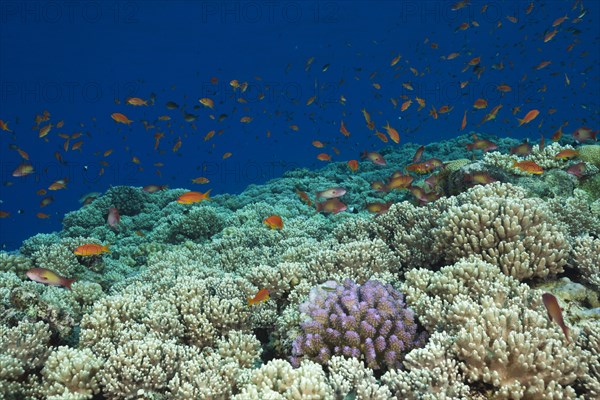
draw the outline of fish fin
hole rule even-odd
[[[109,245],[105,245],[103,246],[102,247],[102,251],[110,253],[111,251],[109,249]]]

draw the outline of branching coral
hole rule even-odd
[[[574,267],[579,271],[584,281],[595,287],[596,289],[600,289],[600,238],[595,239],[588,235],[580,237],[576,237],[572,255]]]
[[[97,375],[102,366],[102,360],[98,359],[89,349],[79,350],[67,347],[58,347],[48,358],[45,364],[42,373],[44,377],[43,388],[44,395],[48,398],[66,398],[74,400],[82,400],[91,399],[93,395],[99,393],[100,388],[98,382]]]
[[[26,382],[34,370],[43,366],[51,351],[49,344],[51,333],[45,323],[41,322],[34,323],[24,322],[20,322],[17,326],[9,328],[4,325],[0,324],[0,394],[12,394],[13,398],[25,398],[25,392],[28,390]]]
[[[326,365],[333,355],[359,358],[365,361],[366,365],[373,369],[398,368],[405,353],[423,343],[424,336],[417,334],[417,327],[412,311],[406,308],[403,301],[403,296],[390,285],[384,285],[376,281],[370,280],[359,286],[347,278],[341,286],[332,281],[311,290],[308,301],[300,305],[300,310],[310,318],[301,324],[303,333],[296,338],[292,347],[292,364],[298,364],[304,357]]]
[[[582,379],[587,376],[587,353],[579,345],[569,344],[557,324],[547,319],[546,312],[541,304],[541,293],[533,291],[513,278],[503,275],[497,267],[476,259],[461,261],[436,273],[425,270],[413,270],[406,274],[405,289],[409,303],[416,311],[430,331],[444,331],[453,338],[452,352],[468,382],[492,385],[492,398],[505,399],[575,398],[574,385],[577,379]]]
[[[521,280],[563,272],[570,246],[565,235],[553,222],[552,215],[541,200],[526,198],[524,191],[509,184],[494,183],[489,185],[475,188],[456,197],[456,205],[452,206],[442,215],[440,223],[433,233],[437,239],[433,251],[444,255],[447,262],[454,262],[463,257],[474,255],[500,267],[504,273]]]

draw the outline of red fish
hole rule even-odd
[[[475,140],[471,143],[466,144],[466,147],[468,151],[477,150],[481,150],[485,152],[495,150],[499,147],[496,144],[488,140],[475,138]]]
[[[566,172],[579,178],[583,176],[585,171],[586,171],[586,166],[584,162],[579,162],[579,163],[569,166],[566,170]]]
[[[543,303],[547,310],[549,319],[557,323],[562,330],[568,343],[570,342],[569,337],[569,328],[565,325],[562,314],[562,309],[559,305],[557,300],[555,296],[549,293],[543,293],[542,296]]]
[[[544,172],[543,168],[536,163],[532,161],[521,161],[519,162],[515,161],[514,160],[513,167],[530,174],[534,174],[538,175],[543,173]]]
[[[392,202],[388,202],[386,203],[370,203],[366,204],[366,208],[369,212],[374,213],[378,214],[376,215],[381,215],[388,211],[390,207],[393,203]]]
[[[412,163],[417,163],[421,161],[422,155],[424,151],[425,147],[423,145],[419,147],[415,153],[412,160]]]
[[[337,214],[338,213],[347,210],[347,206],[343,203],[337,198],[332,198],[324,202],[316,203],[316,208],[317,212],[321,212]]]
[[[521,156],[526,156],[530,154],[532,150],[532,146],[530,145],[528,141],[525,142],[521,144],[510,148],[510,154],[515,154]]]
[[[53,286],[61,286],[71,290],[71,285],[77,278],[69,278],[63,277],[55,272],[45,268],[31,268],[26,272],[26,276],[30,279],[36,282],[45,284]]]
[[[296,189],[296,193],[304,203],[308,205],[309,207],[312,206],[312,203],[307,193],[298,189]]]
[[[476,172],[469,174],[465,175],[465,180],[472,183],[472,184],[477,185],[477,184],[484,185],[492,183],[497,181],[497,180],[490,176],[489,173],[485,172]]]
[[[581,143],[591,139],[595,141],[597,141],[597,140],[596,136],[599,131],[598,130],[594,131],[587,127],[579,127],[573,134],[573,138],[579,143]]]

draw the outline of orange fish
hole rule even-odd
[[[224,160],[232,156],[232,153],[231,152],[227,152],[222,155],[222,159]]]
[[[479,98],[474,102],[473,107],[477,109],[482,109],[487,108],[488,104],[487,100]]]
[[[359,164],[357,160],[349,160],[347,163],[348,166],[352,172],[356,172],[358,169]]]
[[[275,229],[280,230],[283,228],[283,222],[282,218],[278,215],[271,215],[263,220],[263,223],[271,229]]]
[[[413,157],[412,162],[413,163],[417,163],[421,160],[423,152],[424,152],[426,146],[422,145],[416,151]]]
[[[532,149],[532,147],[527,140],[526,142],[522,143],[521,144],[510,148],[510,154],[515,154],[521,156],[527,156],[531,153]]]
[[[192,182],[196,184],[205,184],[210,182],[208,178],[204,177],[200,177],[192,179]]]
[[[465,129],[467,122],[467,110],[465,110],[461,125],[461,131]]]
[[[9,132],[14,132],[8,128],[8,125],[6,121],[0,120],[0,129]]]
[[[250,123],[252,121],[252,117],[248,116],[244,116],[240,118],[240,122],[245,123]]]
[[[298,189],[296,189],[296,193],[304,203],[311,207],[312,203],[307,193]]]
[[[94,244],[85,244],[78,247],[74,250],[74,254],[80,256],[89,256],[100,255],[103,253],[109,253],[110,251],[108,245]]]
[[[485,172],[473,172],[473,173],[465,175],[465,180],[472,183],[473,184],[478,185],[476,184],[485,185],[491,183],[498,181],[497,180],[489,175],[489,173]]]
[[[248,303],[248,305],[252,306],[253,305],[259,304],[268,300],[269,300],[269,291],[265,288],[259,290],[253,298],[249,298],[247,299]]]
[[[381,215],[388,211],[390,207],[393,203],[391,202],[384,203],[380,203],[374,202],[376,203],[370,203],[366,204],[366,208],[369,212],[374,213],[378,214],[376,215]]]
[[[149,193],[155,193],[159,191],[165,190],[169,187],[166,185],[156,185],[150,184],[152,185],[147,185],[142,188],[143,191]]]
[[[206,107],[211,108],[209,109],[214,109],[214,102],[212,99],[208,98],[203,98],[199,99],[199,102]]]
[[[554,156],[555,159],[560,159],[565,160],[573,158],[578,156],[579,155],[578,151],[571,149],[566,149],[561,151]]]
[[[331,156],[329,154],[325,153],[319,153],[316,158],[321,161],[331,161]]]
[[[540,70],[551,64],[551,61],[543,61],[534,67],[534,69],[539,70]]]
[[[382,142],[387,143],[388,141],[388,137],[384,134],[382,132],[376,131],[374,135],[378,137]]]
[[[77,278],[73,278],[69,279],[61,276],[55,272],[45,268],[31,268],[26,272],[26,276],[30,279],[36,282],[45,284],[53,286],[62,286],[70,290],[71,290],[71,285]]]
[[[317,212],[321,212],[337,214],[338,213],[346,210],[347,208],[346,204],[342,203],[338,198],[332,198],[322,202],[316,204],[316,208]]]
[[[52,124],[49,124],[39,129],[39,138],[42,138],[46,136],[50,131],[53,126]]]
[[[212,189],[209,189],[207,192],[203,193],[193,191],[187,192],[178,197],[176,201],[181,204],[191,204],[207,200],[211,200],[209,195]]]
[[[534,174],[538,175],[543,173],[544,172],[543,168],[536,163],[532,161],[521,161],[519,162],[515,161],[514,160],[513,167],[530,174]]]
[[[178,137],[178,139],[174,145],[172,149],[173,152],[177,152],[180,148],[182,144],[182,142],[181,137]]]
[[[215,134],[216,133],[215,130],[212,130],[208,132],[204,137],[204,141],[207,141],[212,138]]]
[[[135,121],[133,121],[128,119],[124,114],[120,113],[115,113],[111,114],[111,117],[115,122],[129,125],[130,124]]]
[[[46,219],[50,218],[50,215],[40,212],[39,211],[36,215],[37,218],[42,219]]]
[[[48,188],[48,190],[58,190],[65,189],[66,187],[67,179],[65,178],[61,179],[59,179],[53,182]]]
[[[312,141],[312,145],[317,148],[323,148],[324,146],[325,145],[321,142],[317,140],[313,140],[315,141]]]
[[[554,37],[558,32],[557,28],[556,30],[555,28],[554,30],[545,34],[544,39],[544,43],[545,43],[553,39]]]
[[[562,309],[559,305],[557,300],[555,296],[549,293],[543,293],[542,296],[543,303],[548,313],[548,318],[552,321],[556,322],[562,330],[568,343],[570,342],[569,337],[569,328],[565,325],[562,314]]]
[[[27,163],[22,163],[13,171],[12,176],[15,177],[20,177],[28,175],[34,172],[34,169],[32,165]]]
[[[340,125],[340,131],[344,136],[349,137],[350,135],[350,133],[346,128],[344,124],[343,120],[341,120]]]
[[[401,108],[401,110],[402,112],[408,109],[412,103],[412,99],[411,101],[410,99],[402,103]]]
[[[509,85],[505,84],[501,84],[496,87],[497,90],[503,92],[508,92],[512,91],[512,89]]]
[[[527,113],[523,119],[518,119],[519,123],[519,127],[524,124],[531,122],[534,119],[539,115],[539,111],[535,109],[533,109]]]
[[[8,218],[10,215],[10,213],[6,211],[0,210],[0,219]]]
[[[382,155],[376,152],[366,152],[366,151],[361,154],[361,158],[366,158],[370,160],[372,162],[377,165],[383,165],[383,166],[387,165],[387,163],[385,159],[384,159]]]
[[[131,97],[126,100],[126,101],[129,105],[138,106],[147,106],[147,101],[140,98],[135,97]]]
[[[397,144],[399,143],[400,139],[399,135],[396,129],[395,129],[388,124],[390,123],[386,121],[386,125],[384,128],[392,141]]]

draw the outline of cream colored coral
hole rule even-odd
[[[546,319],[546,312],[541,303],[541,293],[505,275],[495,266],[473,258],[443,268],[438,272],[414,270],[407,273],[405,287],[407,303],[431,331],[444,331],[453,338],[452,352],[460,363],[460,369],[470,383],[477,384],[482,382],[494,388],[494,398],[505,399],[575,398],[574,384],[579,379],[587,377],[587,353],[579,345],[569,344],[557,324]]]
[[[588,361],[589,367],[589,373],[583,380],[582,386],[583,398],[585,400],[594,400],[600,398],[600,320],[589,320],[579,325],[582,331],[577,340],[578,344],[590,352]]]
[[[10,328],[0,323],[0,399],[3,393],[12,394],[13,398],[26,398],[28,392],[33,393],[37,385],[33,370],[43,366],[51,351],[49,344],[51,333],[47,325],[43,322],[32,323],[22,321],[16,326]]]
[[[44,378],[43,389],[45,395],[49,398],[56,397],[85,400],[90,399],[100,391],[97,375],[102,366],[103,361],[95,356],[90,349],[86,349],[80,350],[62,346],[53,351],[46,361],[42,374]]]
[[[442,216],[438,227],[431,233],[437,238],[433,251],[445,255],[446,262],[453,262],[463,257],[475,255],[500,267],[504,273],[521,280],[536,277],[541,277],[562,272],[570,246],[562,231],[554,225],[550,213],[541,200],[526,198],[523,190],[512,196],[502,195],[510,184],[494,183],[489,185],[476,187],[456,197],[458,204],[449,208]]]
[[[373,370],[365,367],[362,361],[356,358],[346,358],[342,356],[335,356],[328,362],[329,378],[329,382],[338,398],[346,398],[351,392],[356,393],[356,399],[363,400],[386,400],[391,398],[391,391],[385,386],[377,382],[373,375]]]
[[[32,263],[30,259],[24,256],[16,254],[11,254],[0,250],[0,272],[7,272],[11,271],[18,274],[22,274],[32,267]]]
[[[160,340],[150,335],[140,340],[130,340],[114,348],[110,353],[103,367],[97,375],[102,386],[102,392],[107,399],[123,399],[159,395],[166,391],[168,382],[173,378],[183,358],[185,349],[178,345],[172,340]]]
[[[598,289],[600,289],[600,238],[592,238],[589,234],[575,238],[572,255],[574,267],[578,270],[584,280]]]
[[[443,332],[437,332],[432,335],[424,348],[412,350],[406,357],[404,361],[405,370],[391,370],[385,373],[381,379],[397,398],[408,400],[469,399],[469,386],[464,383],[464,378],[459,367],[459,363],[455,358],[451,349],[453,341],[451,336]]]
[[[242,388],[240,394],[233,396],[232,399],[239,400],[256,400],[271,399],[294,400],[324,400],[335,399],[334,394],[332,389],[328,383],[325,373],[320,365],[306,360],[302,362],[299,368],[293,368],[289,362],[280,359],[276,359],[269,362],[251,374],[250,383]]]
[[[513,166],[514,162],[525,161],[533,161],[544,169],[562,168],[568,165],[568,160],[556,159],[555,157],[560,151],[568,149],[575,149],[570,145],[563,146],[556,142],[544,147],[541,152],[538,145],[533,145],[531,153],[528,156],[522,157],[515,155],[501,153],[497,151],[485,153],[483,159],[484,164],[504,169],[515,175],[526,176],[530,176],[531,174]]]

